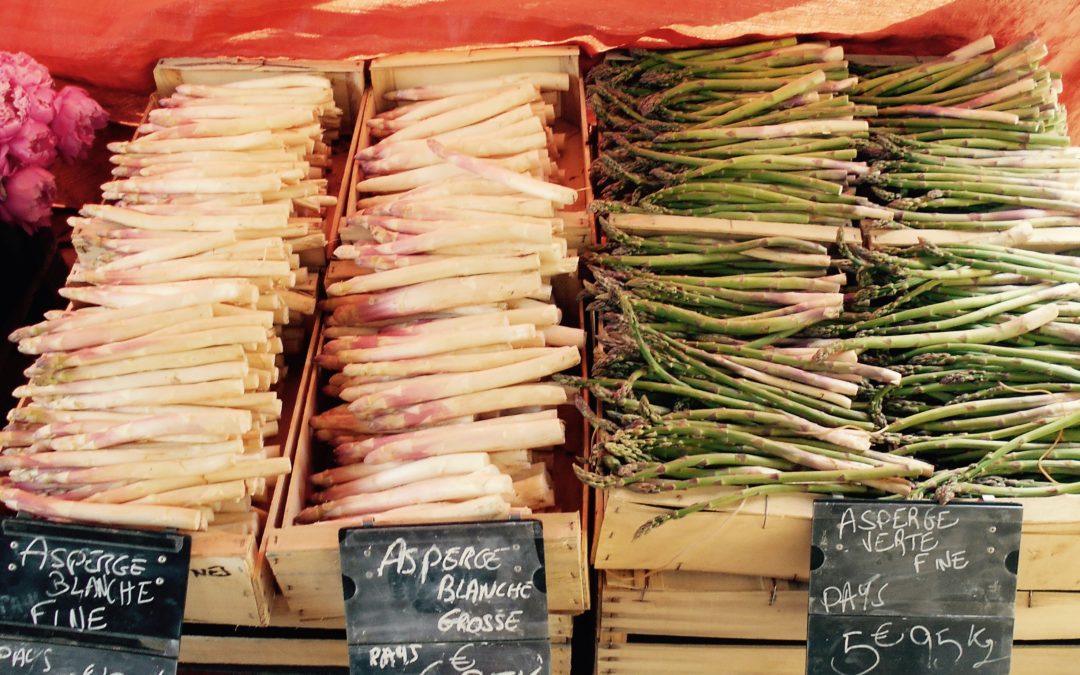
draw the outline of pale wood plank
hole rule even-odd
[[[687,570],[807,580],[809,569],[809,546],[813,499],[802,495],[765,499],[753,499],[729,510],[699,512],[654,529],[645,536],[635,539],[636,530],[653,518],[680,507],[721,494],[723,490],[713,488],[660,495],[642,495],[625,489],[607,490],[595,545],[595,566],[599,569]],[[1013,500],[1025,506],[1018,586],[1029,590],[1080,591],[1080,496],[1067,495],[1044,499]]]
[[[640,644],[601,645],[598,652],[597,675],[655,675],[659,673],[678,673],[682,675],[716,675],[720,674],[757,675],[802,675],[805,671],[805,650],[800,646],[755,645],[751,646],[700,646]],[[1042,646],[1016,645],[1013,650],[1012,675],[1075,675],[1080,654],[1080,646]]]

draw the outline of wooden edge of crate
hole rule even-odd
[[[1003,502],[1021,504],[1024,509],[1023,519],[1026,532],[1063,533],[1080,532],[1080,495],[1059,495],[1049,497],[1002,500]],[[809,521],[812,517],[813,503],[820,497],[808,494],[794,493],[748,499],[738,505],[711,512],[739,513],[749,515],[793,517]],[[681,508],[704,499],[710,499],[735,492],[732,488],[705,488],[689,491],[646,494],[621,488],[607,491],[614,502],[629,502],[662,507]]]
[[[280,528],[272,531],[267,554],[276,579],[290,610],[303,620],[342,616],[344,611],[338,544],[340,525],[329,522]],[[543,524],[545,564],[547,569],[547,592],[549,611],[555,613],[579,614],[587,609],[586,578],[582,565],[584,559],[579,512],[535,514],[531,517]]]
[[[283,596],[277,596],[274,601],[271,617],[270,628],[297,628],[327,630],[345,630],[345,623],[343,616],[317,618],[306,618],[300,614],[290,611],[288,604]],[[552,642],[568,642],[572,638],[573,626],[573,615],[566,613],[548,613],[549,636]]]
[[[576,46],[565,45],[561,46],[534,46],[454,49],[437,51],[409,52],[379,57],[370,62],[371,71],[387,68],[418,67],[458,64],[474,64],[488,61],[523,58],[560,57],[580,57],[580,49]]]
[[[438,82],[455,82],[478,77],[492,77],[531,70],[553,69],[571,75],[570,94],[575,95],[575,80],[580,80],[579,58],[580,50],[575,46],[558,46],[554,47],[523,47],[471,49],[407,53],[378,58],[370,62],[370,83],[376,111],[381,112],[388,105],[382,95],[389,91],[420,84],[434,73]],[[410,76],[415,72],[424,74],[418,79]]]
[[[280,631],[256,635],[249,633],[188,633],[182,636],[179,654],[179,663],[230,666],[290,667],[324,668],[348,666],[348,644],[343,635],[345,622],[340,618],[322,622],[276,621],[273,625],[278,628],[301,628],[306,630],[303,638],[285,634]],[[552,661],[551,674],[556,675],[569,675],[572,628],[572,618],[568,615],[549,615],[549,631]],[[284,607],[275,606],[275,615]]]
[[[718,672],[717,665],[723,663],[723,672],[744,675],[775,675],[779,673],[802,673],[805,669],[805,649],[802,645],[750,644],[714,644],[698,645],[645,642],[623,644],[600,644],[597,653],[596,675],[653,675],[657,673],[678,673],[682,675],[712,675]],[[1076,670],[1076,663],[1080,655],[1080,645],[1030,645],[1016,644],[1012,652],[1011,675],[1072,675]]]
[[[162,97],[170,96],[179,84],[187,83],[215,85],[223,82],[293,73],[321,73],[331,80],[336,104],[343,110],[342,128],[353,125],[359,115],[366,84],[364,68],[365,62],[361,59],[315,60],[280,58],[253,58],[231,57],[206,58],[196,57],[167,57],[159,60],[154,69],[154,76],[157,92]]]
[[[597,523],[598,533],[594,562],[596,569],[679,569],[782,578],[803,579],[808,578],[812,498],[807,495],[786,495],[749,500],[729,510],[700,512],[666,523],[635,540],[634,533],[644,524],[658,516],[720,492],[710,489],[677,495],[642,495],[623,489],[606,491],[603,518]],[[1031,590],[1080,590],[1080,499],[1070,495],[1049,498],[1013,500],[1026,506],[1020,554],[1019,587]]]
[[[808,594],[806,587],[783,580],[755,577],[675,571],[651,572],[613,570],[603,572],[604,585],[598,602],[603,634],[670,636],[722,639],[773,640],[806,640]],[[1080,592],[1018,590],[1016,594],[1014,639],[1021,641],[1080,640],[1080,624],[1073,620],[1080,612]]]

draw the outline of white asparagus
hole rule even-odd
[[[234,500],[240,500],[249,495],[246,480],[234,480],[206,485],[195,486],[160,492],[133,500],[126,503],[142,505],[147,504],[181,506],[201,505]]]
[[[330,323],[334,325],[365,323],[377,320],[434,312],[459,306],[498,303],[519,298],[529,297],[541,289],[542,285],[538,272],[487,274],[418,283],[413,285],[372,295],[344,296],[335,299],[352,299],[346,304],[333,310]]]
[[[381,376],[406,377],[439,373],[469,372],[511,364],[537,357],[550,350],[545,347],[507,350],[496,352],[473,354],[450,354],[441,356],[362,363],[350,363],[345,366],[343,372],[346,376],[358,377]]]
[[[442,83],[435,85],[425,85],[391,91],[385,95],[387,99],[397,101],[404,100],[408,101],[433,99],[471,92],[488,90],[497,87],[520,82],[527,82],[538,89],[548,91],[569,91],[570,77],[568,73],[540,72],[529,72],[498,76],[492,78],[451,83]]]
[[[498,90],[483,99],[402,126],[389,121],[385,125],[395,132],[392,136],[396,141],[425,138],[480,122],[539,98],[539,89],[528,83],[522,83]]]
[[[537,358],[478,371],[460,373],[427,375],[396,382],[390,387],[375,393],[356,395],[351,387],[342,391],[339,397],[350,402],[348,409],[359,414],[373,415],[382,410],[399,408],[428,401],[484,391],[537,380],[562,371],[580,363],[580,352],[575,346],[549,350]]]
[[[449,428],[442,435],[425,440],[389,442],[374,448],[364,454],[335,453],[339,461],[345,461],[351,457],[362,458],[365,465],[387,462],[403,462],[447,454],[471,452],[499,452],[511,450],[521,450],[559,445],[565,443],[565,429],[561,420],[555,418],[534,420],[513,424],[503,424],[481,430],[470,429],[471,425]]]
[[[551,406],[564,405],[570,400],[566,390],[561,386],[549,384],[529,384],[512,386],[456,396],[414,405],[368,419],[366,425],[373,432],[384,433],[424,425],[438,423],[464,415],[474,415],[531,406]]]
[[[507,519],[513,511],[509,504],[502,495],[489,495],[459,502],[433,502],[410,506],[400,507],[366,515],[334,519],[337,528],[367,525],[414,525],[435,523],[466,522]]]
[[[53,397],[36,399],[45,407],[64,409],[91,409],[110,408],[137,405],[165,405],[191,403],[242,395],[245,390],[243,379],[223,379],[208,382],[146,387],[116,391],[64,395]]]
[[[10,487],[0,487],[0,499],[8,508],[47,518],[121,526],[159,528],[172,528],[194,531],[207,529],[207,520],[201,510],[170,506],[142,505],[137,508],[111,504],[92,504],[81,501],[69,501],[36,494]]]
[[[67,331],[44,334],[19,340],[19,352],[26,354],[42,354],[52,352],[61,352],[89,348],[147,335],[161,325],[207,318],[214,314],[210,304],[199,304],[166,311],[148,314],[107,324]]]
[[[334,355],[352,362],[361,363],[373,361],[388,361],[429,356],[489,345],[497,345],[535,336],[536,330],[533,325],[517,325],[495,328],[484,331],[438,335],[427,335],[405,336],[394,342],[375,347],[363,349],[344,350]]]
[[[493,467],[489,467],[494,473],[482,470],[465,475],[430,479],[373,493],[355,495],[302,510],[297,517],[297,522],[304,523],[330,518],[336,518],[374,513],[394,508],[427,502],[470,499],[487,495],[498,495],[508,493],[512,490],[512,481],[509,476],[500,474]]]
[[[161,461],[229,454],[243,454],[243,446],[240,440],[225,442],[179,446],[171,450],[118,449],[82,450],[75,452],[42,452],[26,455],[10,455],[0,456],[0,470],[8,471],[18,468],[59,468],[91,467],[145,461]]]
[[[107,149],[118,154],[129,153],[156,154],[178,152],[207,151],[268,150],[282,150],[285,144],[275,138],[269,130],[235,136],[206,138],[174,139],[155,141],[136,141],[110,143]]]
[[[248,374],[249,368],[246,361],[241,357],[228,361],[181,368],[175,368],[149,371],[96,379],[85,379],[80,381],[47,385],[23,385],[16,388],[13,394],[18,397],[51,397],[75,394],[96,393],[175,384],[186,384],[226,379],[244,378]]]
[[[187,293],[177,293],[145,305],[121,309],[110,309],[99,307],[86,308],[65,314],[38,324],[14,331],[8,338],[13,341],[20,341],[28,337],[39,335],[85,328],[118,322],[175,309],[197,305],[235,301],[251,302],[257,291],[247,283],[227,282],[210,285],[191,287]]]
[[[477,159],[448,150],[437,141],[429,140],[428,145],[433,152],[455,166],[487,179],[502,183],[521,192],[550,200],[562,206],[570,205],[577,201],[578,195],[576,190],[521,175],[489,161]]]
[[[432,457],[413,462],[403,463],[395,468],[366,475],[349,476],[343,473],[338,473],[335,478],[335,482],[329,484],[313,498],[317,501],[323,502],[332,501],[353,494],[376,492],[420,481],[444,476],[465,475],[484,469],[491,464],[488,455],[482,452],[474,452],[442,457]]]
[[[428,281],[453,277],[480,274],[529,271],[539,269],[540,265],[539,258],[533,255],[516,257],[490,256],[480,256],[458,260],[445,260],[379,272],[368,275],[355,277],[347,281],[335,283],[327,287],[327,294],[334,296],[373,292]]]

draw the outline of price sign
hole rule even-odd
[[[18,518],[0,520],[0,573],[4,581],[0,595],[0,672],[92,675],[175,674],[190,555],[190,537],[173,534],[68,525]]]
[[[533,521],[346,529],[339,536],[351,673],[394,673],[434,675],[441,673],[538,675],[549,672],[550,652],[541,524]]]
[[[807,657],[808,675],[897,675],[910,673],[1008,675],[1010,662],[1022,507],[1006,504],[951,504],[943,506],[924,502],[881,502],[846,500],[822,500],[815,503],[812,538]]]

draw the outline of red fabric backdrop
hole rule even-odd
[[[169,56],[278,56],[312,58],[369,57],[387,53],[471,46],[577,43],[593,53],[624,46],[680,46],[727,40],[746,35],[816,34],[870,44],[866,50],[937,54],[985,34],[994,34],[1000,45],[1032,31],[1041,35],[1051,48],[1051,66],[1065,74],[1065,102],[1075,109],[1080,103],[1080,41],[1073,39],[1075,25],[1080,25],[1080,0],[377,0],[0,0],[0,49],[26,51],[46,64],[56,75],[100,87],[144,92],[152,88],[152,67],[159,58]]]

